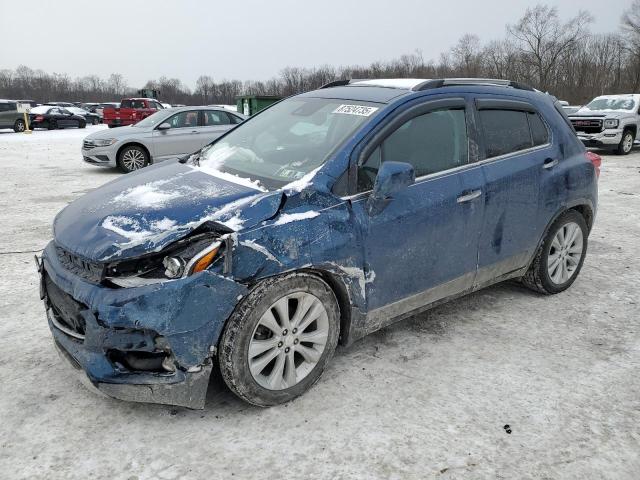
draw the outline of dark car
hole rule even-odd
[[[82,108],[78,107],[67,107],[66,110],[70,111],[72,114],[83,117],[86,121],[87,124],[97,125],[97,124],[101,123],[101,118],[98,114],[94,113]]]
[[[31,128],[46,128],[50,130],[71,127],[85,128],[87,122],[85,118],[79,115],[74,114],[68,110],[62,107],[42,105],[44,106],[35,107],[31,109],[29,115]]]
[[[103,393],[120,399],[203,407],[210,373],[216,365],[229,388],[245,401],[262,406],[281,404],[307,391],[319,378],[339,342],[346,345],[395,321],[495,283],[514,278],[538,293],[555,294],[570,288],[582,268],[597,207],[597,169],[555,98],[514,82],[494,80],[402,80],[342,81],[278,102],[234,128],[195,155],[155,165],[117,179],[69,204],[54,220],[54,236],[38,264],[49,325],[59,351]]]

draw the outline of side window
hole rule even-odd
[[[217,111],[204,111],[204,126],[210,126],[227,125],[231,123],[228,116],[225,112]]]
[[[538,113],[528,113],[529,125],[530,126],[533,143],[534,147],[535,146],[543,145],[549,142],[549,134],[546,126]]]
[[[461,166],[468,163],[468,140],[465,113],[464,109],[444,109],[427,113],[416,117],[406,122],[385,139],[358,169],[358,192],[363,192],[372,189],[379,168],[382,162],[387,161],[407,162],[414,166],[416,178]]]
[[[522,111],[508,110],[480,110],[479,113],[482,125],[485,142],[486,152],[487,158],[503,155],[532,147],[532,141],[527,118],[528,114]]]
[[[172,116],[168,121],[172,128],[192,128],[198,126],[198,111],[185,111]]]
[[[5,103],[0,103],[0,112],[4,111],[8,111],[9,110],[8,108],[9,104]]]
[[[242,123],[243,119],[237,116],[227,112],[228,113],[226,113],[230,120],[231,124],[238,124]]]

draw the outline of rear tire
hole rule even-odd
[[[118,155],[117,164],[122,172],[127,173],[140,169],[148,165],[149,161],[149,157],[146,151],[142,147],[135,145],[130,145],[123,148]]]
[[[588,227],[583,216],[575,210],[568,210],[555,220],[549,229],[544,240],[538,250],[534,259],[527,272],[521,279],[523,284],[531,290],[545,294],[555,294],[563,291],[570,287],[579,274],[586,256],[587,248]]]
[[[318,381],[334,352],[338,342],[340,315],[337,300],[331,288],[319,278],[307,273],[293,273],[286,276],[264,280],[246,296],[236,308],[226,325],[219,344],[218,358],[221,374],[226,384],[237,396],[254,405],[265,407],[285,403],[304,393]]]
[[[622,138],[616,150],[619,155],[628,155],[632,150],[635,138],[633,131],[626,128],[623,132]]]
[[[24,120],[20,119],[18,119],[14,124],[14,132],[19,133],[24,132],[26,129],[26,125]]]
[[[48,127],[47,125],[48,130],[53,130],[58,129],[58,125],[56,121],[54,120],[50,120],[48,123]]]

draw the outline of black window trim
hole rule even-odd
[[[484,164],[496,161],[500,161],[524,154],[550,147],[553,141],[553,132],[544,116],[540,112],[537,108],[527,101],[498,98],[476,97],[474,101],[475,106],[474,113],[479,129],[478,133],[481,147],[481,157],[476,164]],[[521,111],[525,113],[534,113],[539,116],[547,130],[547,142],[540,145],[533,145],[533,134],[531,130],[528,117],[527,122],[531,138],[532,146],[525,149],[518,150],[497,156],[487,157],[484,129],[479,113],[482,110],[510,110]]]
[[[469,143],[473,134],[470,132],[468,103],[464,97],[449,97],[426,100],[420,97],[421,102],[408,108],[396,116],[371,135],[365,138],[361,144],[355,147],[350,156],[349,166],[346,172],[348,176],[348,194],[339,196],[344,200],[355,200],[368,196],[372,190],[357,192],[357,170],[374,150],[387,138],[406,122],[421,115],[431,112],[444,109],[459,109],[465,111],[465,120],[467,127],[467,136]],[[467,163],[459,166],[422,176],[416,177],[414,185],[435,177],[443,176],[477,164],[477,162],[471,161],[470,146],[468,143],[467,154]]]
[[[193,126],[175,127],[171,127],[171,130],[174,130],[186,128],[197,128],[201,126],[200,110],[195,109],[193,110],[188,109],[190,110],[186,110],[174,113],[174,114],[169,116],[164,120],[154,127],[154,130],[158,130],[159,126],[164,123],[170,123],[171,119],[178,115],[185,113],[191,113],[193,112],[197,114],[197,124],[195,127]]]

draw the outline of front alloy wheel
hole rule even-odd
[[[340,315],[337,300],[331,288],[319,277],[308,273],[299,272],[263,280],[240,302],[226,324],[218,346],[218,357],[221,374],[225,382],[234,393],[247,402],[260,406],[271,406],[287,402],[305,392],[318,380],[336,348],[339,333]]]
[[[618,147],[618,154],[622,155],[626,155],[630,153],[633,147],[634,141],[635,140],[633,132],[630,130],[625,130],[623,134],[622,139]]]
[[[258,321],[250,342],[248,352],[249,367],[254,380],[263,387],[270,390],[280,390],[293,387],[308,375],[318,363],[326,346],[329,332],[329,323],[327,313],[320,300],[311,293],[299,292],[281,298],[268,308]]]
[[[118,165],[123,172],[128,173],[143,168],[148,162],[148,157],[146,152],[141,147],[135,146],[130,146],[124,148],[120,153],[118,159]]]

